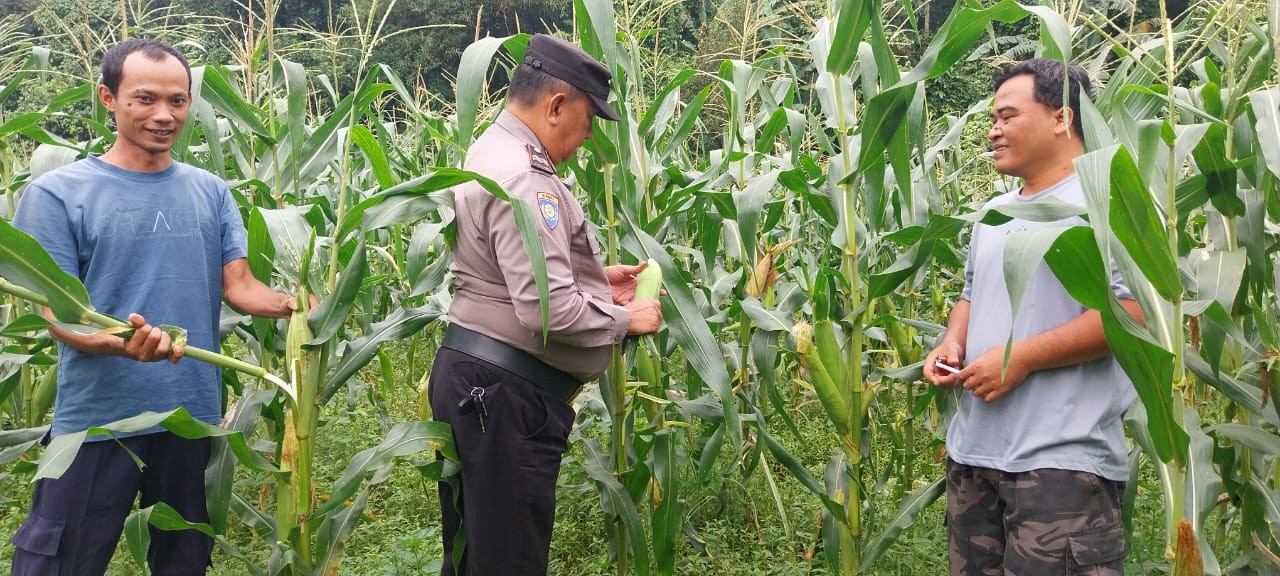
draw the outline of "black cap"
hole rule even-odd
[[[525,54],[524,63],[532,67],[564,81],[587,94],[597,107],[597,115],[604,119],[616,121],[621,118],[608,103],[609,85],[612,76],[606,67],[577,46],[555,37],[544,34],[535,34],[529,42]]]

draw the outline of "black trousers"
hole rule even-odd
[[[441,348],[435,358],[429,383],[429,394],[435,420],[450,423],[461,462],[460,494],[455,494],[448,484],[440,484],[445,559],[443,574],[447,576],[545,576],[555,512],[555,487],[574,417],[573,408],[563,399],[549,393],[514,372],[449,348]],[[458,572],[453,571],[453,545],[460,521],[467,540]],[[482,391],[486,415],[482,422],[474,407],[466,414],[461,413],[460,403]]]
[[[11,539],[15,546],[11,573],[15,576],[96,576],[105,573],[135,499],[141,492],[141,508],[161,501],[171,506],[190,522],[208,522],[203,475],[211,453],[210,439],[185,439],[166,431],[124,438],[119,441],[146,464],[141,470],[122,446],[113,440],[85,442],[68,470],[58,479],[43,479],[36,481],[31,514]],[[209,564],[213,540],[194,529],[172,532],[150,527],[151,544],[148,553],[148,565],[155,576],[204,575]]]

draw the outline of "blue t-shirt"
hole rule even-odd
[[[188,345],[216,351],[219,346],[217,327],[221,309],[223,264],[247,256],[246,237],[241,217],[224,181],[207,171],[177,162],[160,172],[137,172],[117,167],[92,156],[36,178],[26,187],[12,224],[35,237],[63,270],[79,278],[85,285],[96,310],[125,320],[133,311],[142,315],[150,325],[173,324],[188,330]],[[83,430],[148,411],[169,411],[181,406],[200,420],[216,424],[221,418],[219,368],[190,359],[144,363],[120,356],[96,356],[60,343],[58,383],[52,430],[55,436]]]

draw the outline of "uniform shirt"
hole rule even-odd
[[[499,340],[529,353],[584,382],[597,378],[608,366],[611,346],[624,340],[630,321],[630,311],[614,304],[601,260],[599,243],[578,202],[557,175],[534,133],[514,115],[504,110],[496,121],[470,148],[464,168],[496,180],[513,199],[532,206],[544,248],[549,286],[549,336],[543,344],[542,315],[532,269],[509,204],[470,182],[455,189],[457,231],[453,265],[455,295],[449,311],[449,321]]]
[[[1015,473],[1044,468],[1084,471],[1121,482],[1128,477],[1127,447],[1121,417],[1137,396],[1133,386],[1112,355],[1094,361],[1031,373],[1024,382],[990,404],[960,389],[957,413],[950,424],[947,436],[948,451],[953,461]],[[966,284],[961,297],[971,302],[964,363],[973,362],[987,350],[1005,345],[1012,327],[1015,342],[1057,327],[1083,314],[1087,309],[1072,298],[1045,263],[1041,262],[1029,284],[1014,325],[1004,271],[1004,252],[1009,233],[1020,230],[1067,227],[1087,224],[1080,217],[1054,222],[1034,222],[1016,219],[999,226],[975,225],[966,267]],[[1074,175],[1033,196],[1021,196],[1018,190],[995,198],[986,207],[1054,199],[1084,206],[1085,202],[1078,177]],[[1113,267],[1112,291],[1121,299],[1133,298]]]
[[[219,345],[217,328],[221,310],[223,265],[246,254],[245,233],[239,213],[223,180],[203,170],[177,162],[159,172],[139,172],[123,169],[92,156],[36,178],[26,188],[14,218],[14,225],[32,235],[48,251],[60,268],[83,281],[95,309],[121,319],[136,311],[152,325],[171,324],[187,329],[189,345],[216,351]],[[182,407],[198,419],[215,424],[221,420],[220,372],[216,366],[186,358],[178,362],[139,362],[125,357],[91,355],[59,342],[58,387],[51,430],[54,436],[80,431],[148,411],[162,412]],[[161,431],[158,427],[137,434]]]

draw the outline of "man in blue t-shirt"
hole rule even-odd
[[[89,157],[36,178],[26,188],[12,223],[35,237],[61,267],[84,282],[94,306],[105,313],[127,318],[137,331],[129,340],[99,334],[83,335],[51,326],[50,333],[59,343],[58,385],[51,435],[78,432],[146,411],[168,411],[182,406],[196,418],[215,424],[221,420],[219,369],[196,361],[180,362],[183,352],[157,324],[172,324],[187,328],[189,344],[210,350],[219,347],[218,323],[223,299],[242,312],[261,317],[284,318],[295,308],[293,297],[275,291],[252,277],[246,258],[246,239],[241,218],[224,182],[209,172],[171,160],[170,149],[184,126],[190,107],[191,70],[182,55],[165,43],[134,38],[111,47],[104,56],[98,97],[117,122],[117,140],[105,154]],[[15,576],[84,576],[104,573],[136,496],[140,493],[142,507],[165,501],[190,522],[207,522],[203,474],[211,452],[209,439],[185,440],[161,428],[114,440],[90,437],[62,477],[37,481],[30,515],[11,540],[15,545],[12,572]],[[152,529],[148,563],[156,575],[204,574],[209,565],[212,539],[196,531],[172,532]],[[141,468],[133,462],[130,451],[146,464]]]
[[[1009,234],[1024,230],[1087,225],[1078,217],[1055,222],[1012,221],[996,226],[976,224],[971,237],[963,294],[952,310],[945,335],[925,360],[924,376],[935,386],[965,388],[947,434],[947,519],[952,575],[1085,573],[1120,576],[1126,549],[1120,507],[1129,468],[1122,416],[1137,394],[1110,353],[1099,314],[1074,301],[1044,262],[1035,271],[1015,318],[1004,277],[1004,253]],[[1054,199],[1084,206],[1085,199],[1072,161],[1083,154],[1079,99],[1091,89],[1084,69],[1052,60],[1034,59],[1016,64],[996,76],[990,138],[996,171],[1022,179],[1022,188],[991,200],[986,207]],[[1113,268],[1112,288],[1126,310],[1141,321],[1141,310]],[[1012,344],[1004,376],[1005,345],[1012,333]],[[1064,80],[1070,89],[1069,102],[1064,106]]]

